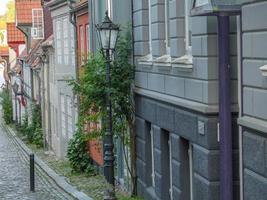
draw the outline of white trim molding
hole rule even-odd
[[[263,76],[267,77],[267,65],[263,65],[265,66],[262,66],[258,69],[260,69],[262,73],[262,77]]]

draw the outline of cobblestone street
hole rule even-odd
[[[36,171],[36,192],[34,193],[30,192],[29,181],[29,165],[28,158],[25,157],[21,149],[15,145],[2,126],[0,126],[0,200],[50,200],[73,199],[70,197],[58,187],[54,184],[52,180],[44,174],[37,170]]]

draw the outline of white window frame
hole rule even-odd
[[[155,59],[155,63],[153,63],[157,66],[160,66],[171,67],[171,63],[172,59],[170,55],[170,45],[169,28],[169,1],[171,0],[164,0],[164,13],[165,34],[165,38],[164,43],[165,41],[165,47],[166,51],[165,54]]]
[[[67,137],[67,133],[66,120],[66,110],[65,101],[65,97],[62,93],[60,96],[60,100],[61,114],[61,126],[62,134],[63,138],[66,138]]]
[[[32,11],[32,33],[34,29],[35,30],[37,31],[37,36],[32,35],[32,38],[35,39],[44,39],[44,18],[43,9],[41,8],[33,8]]]
[[[86,37],[87,42],[86,40],[87,44],[86,42],[87,45],[87,55],[88,53],[89,55],[90,47],[90,35],[89,28],[89,24],[86,24],[85,28],[86,26],[86,33],[85,31]],[[88,55],[85,56],[87,57]]]
[[[65,65],[69,64],[69,28],[68,24],[69,26],[68,18],[64,18],[63,21],[63,36],[64,44],[63,42],[64,46],[63,44],[64,60],[64,64],[67,64]]]
[[[148,2],[148,45],[149,47],[148,52],[149,50],[148,54],[138,59],[138,62],[141,64],[148,65],[152,65],[153,58],[152,53],[152,18],[151,13],[152,15],[151,8],[151,0],[146,1]]]
[[[185,55],[182,56],[173,60],[172,63],[174,68],[179,69],[179,68],[183,70],[190,70],[190,72],[193,68],[193,62],[192,51],[192,47],[190,43],[190,38],[192,41],[192,36],[193,35],[189,36],[190,32],[190,26],[189,22],[190,18],[190,9],[192,0],[184,0],[184,4],[185,24],[185,37],[184,41],[185,45]]]
[[[79,33],[80,39],[80,60],[81,64],[84,64],[84,60],[85,46],[85,34],[84,25],[80,25],[79,27],[79,31],[80,35]]]
[[[190,36],[190,31],[189,24],[190,16],[190,12],[191,0],[185,0],[185,47],[186,55],[192,55],[192,44],[190,44],[190,37],[191,37],[192,40],[192,36]]]
[[[70,35],[71,47],[71,56],[70,54],[71,58],[71,62],[72,66],[75,66],[75,48],[74,33],[74,26],[71,25],[70,27],[71,27],[70,31]]]
[[[188,155],[189,159],[189,166],[190,182],[190,200],[193,200],[193,145],[189,143]]]
[[[62,57],[63,59],[62,52],[62,40],[61,36],[62,30],[62,22],[60,19],[56,21],[55,26],[56,34],[55,32],[56,42],[56,46],[57,64],[62,64]]]
[[[165,41],[166,55],[170,55],[170,44],[169,29],[170,24],[169,23],[169,1],[171,0],[164,0],[165,18]]]
[[[169,135],[169,142],[168,140],[169,150],[169,162],[170,170],[169,168],[170,172],[170,186],[169,190],[170,200],[173,200],[173,188],[172,184],[173,186],[173,182],[172,175],[173,175],[172,170],[172,147],[171,142],[171,138]]]
[[[112,5],[113,5],[112,2],[113,4],[112,0],[106,0],[106,6],[108,11],[108,15],[111,20],[112,18],[113,13],[111,12],[113,12]]]
[[[155,168],[154,153],[154,136],[153,127],[151,126],[150,134],[151,140],[151,162],[152,160],[151,165],[151,179],[152,181],[151,180],[152,185],[151,185],[154,189],[155,187]]]
[[[148,8],[149,22],[148,29],[149,27],[149,53],[151,56],[152,58],[152,17],[151,4],[151,0],[148,0]]]
[[[68,139],[71,139],[73,136],[74,129],[73,128],[73,117],[72,119],[73,113],[73,107],[72,98],[69,96],[66,97],[67,105],[67,110],[66,114],[67,118],[67,125]]]

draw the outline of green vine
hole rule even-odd
[[[28,114],[27,111],[23,118],[22,123],[20,127],[18,127],[18,131],[23,134],[26,138],[28,142],[34,144],[39,147],[43,147],[43,131],[41,127],[41,109],[39,105],[34,105],[36,104],[32,105],[32,120],[33,121],[29,122]]]
[[[73,88],[74,92],[79,96],[79,119],[77,135],[83,134],[85,135],[84,140],[100,138],[104,135],[106,127],[106,123],[102,123],[100,128],[87,134],[84,128],[85,124],[102,122],[107,117],[106,106],[106,101],[107,93],[109,92],[111,96],[113,131],[114,137],[120,137],[124,145],[131,146],[131,133],[133,133],[134,121],[134,105],[132,87],[133,89],[134,73],[135,69],[131,62],[132,43],[131,42],[131,33],[128,28],[123,30],[119,36],[113,62],[111,62],[111,88],[109,88],[106,79],[106,63],[105,59],[101,53],[97,53],[96,55],[89,55],[88,62],[84,67],[83,73],[78,81],[73,80],[69,83]],[[73,155],[75,154],[73,148],[73,139],[69,146]],[[134,180],[135,176],[132,172],[131,166],[127,163],[128,168]],[[80,151],[79,146],[76,151]],[[132,181],[134,186],[136,181]],[[72,157],[72,154],[67,157]]]
[[[12,122],[12,114],[13,116],[12,109],[12,101],[9,93],[7,89],[4,89],[1,93],[1,99],[2,97],[1,103],[3,111],[3,117],[6,124],[11,124]]]

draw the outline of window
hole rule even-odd
[[[61,111],[61,125],[62,135],[65,139],[66,135],[66,118],[65,103],[65,98],[63,94],[60,95]]]
[[[62,24],[61,20],[57,20],[56,23],[56,29],[55,27],[56,33],[56,48],[57,62],[58,64],[62,64],[62,45],[61,41],[62,42],[61,38],[62,28]]]
[[[182,197],[184,199],[193,200],[193,145],[187,140],[183,138],[180,138],[180,144],[179,146],[181,154],[181,166],[182,172],[180,172],[184,174],[184,177],[188,177],[186,179],[182,180],[180,180],[182,184],[181,185],[181,190],[185,192]]]
[[[69,62],[69,41],[68,38],[69,40],[68,36],[69,38],[68,33],[68,20],[69,19],[65,18],[63,20],[63,32],[64,48],[64,64],[68,64]]]
[[[169,1],[171,0],[164,0],[164,16],[165,34],[165,46],[166,52],[165,50],[165,55],[163,55],[155,59],[155,65],[160,65],[171,66],[170,46],[170,41],[169,28],[170,24],[169,19]]]
[[[141,64],[148,65],[146,64],[151,65],[152,65],[153,56],[152,55],[152,19],[151,4],[151,0],[148,0],[148,29],[148,49],[149,47],[148,52],[149,50],[148,54],[138,59],[138,62]]]
[[[192,20],[190,16],[191,4],[192,6],[192,0],[185,0],[185,41],[186,53],[187,55],[191,55],[192,53]]]
[[[75,48],[74,33],[74,28],[75,27],[71,26],[70,34],[71,40],[71,62],[72,66],[75,66],[75,61],[76,63],[75,58]]]
[[[107,5],[106,7],[107,7],[109,17],[112,18],[112,13],[113,15],[112,10],[112,0],[108,0],[106,1]]]
[[[154,189],[155,187],[155,169],[154,154],[154,134],[153,129],[151,126],[150,133],[151,149],[151,183],[152,183],[151,185]]]
[[[152,125],[148,122],[146,122],[146,143],[145,150],[146,154],[145,154],[146,168],[146,176],[145,178],[147,186],[150,187],[155,188],[155,169],[154,152],[154,134]]]
[[[44,37],[44,27],[43,10],[41,9],[32,9],[32,25],[31,34],[33,39],[43,39]]]
[[[171,0],[165,0],[165,6],[164,4],[165,10],[165,37],[166,53],[168,55],[170,55],[170,43],[169,28],[170,25],[169,20],[169,1]]]
[[[73,130],[74,132],[73,128],[72,113],[72,102],[71,97],[67,97],[67,114],[66,112],[67,116],[67,126],[68,134],[68,138],[71,139],[73,135]]]
[[[149,52],[152,56],[152,17],[151,4],[151,0],[148,0],[148,8],[149,22]]]
[[[189,160],[189,165],[190,181],[190,200],[193,200],[193,154],[192,150],[193,148],[192,144],[189,144],[188,152]]]
[[[84,62],[85,45],[84,36],[84,27],[82,24],[79,28],[80,38],[80,61],[82,65]]]
[[[169,192],[170,196],[170,200],[173,200],[173,192],[172,183],[173,185],[172,176],[172,152],[171,141],[171,137],[169,137],[168,145],[169,147],[169,163],[170,179],[170,187]]]
[[[185,69],[192,70],[193,66],[192,49],[192,20],[190,16],[190,12],[192,5],[192,0],[184,0],[185,4],[184,8],[185,18],[185,40],[184,38],[185,46],[185,55],[181,56],[182,57],[177,58],[172,61],[173,67],[176,67]]]
[[[89,33],[89,24],[87,24],[86,27],[86,35],[87,49],[86,47],[87,52],[86,53],[88,54],[90,50],[89,51],[90,47],[90,43],[88,42],[90,42]],[[86,54],[86,56],[87,56],[87,55]]]

